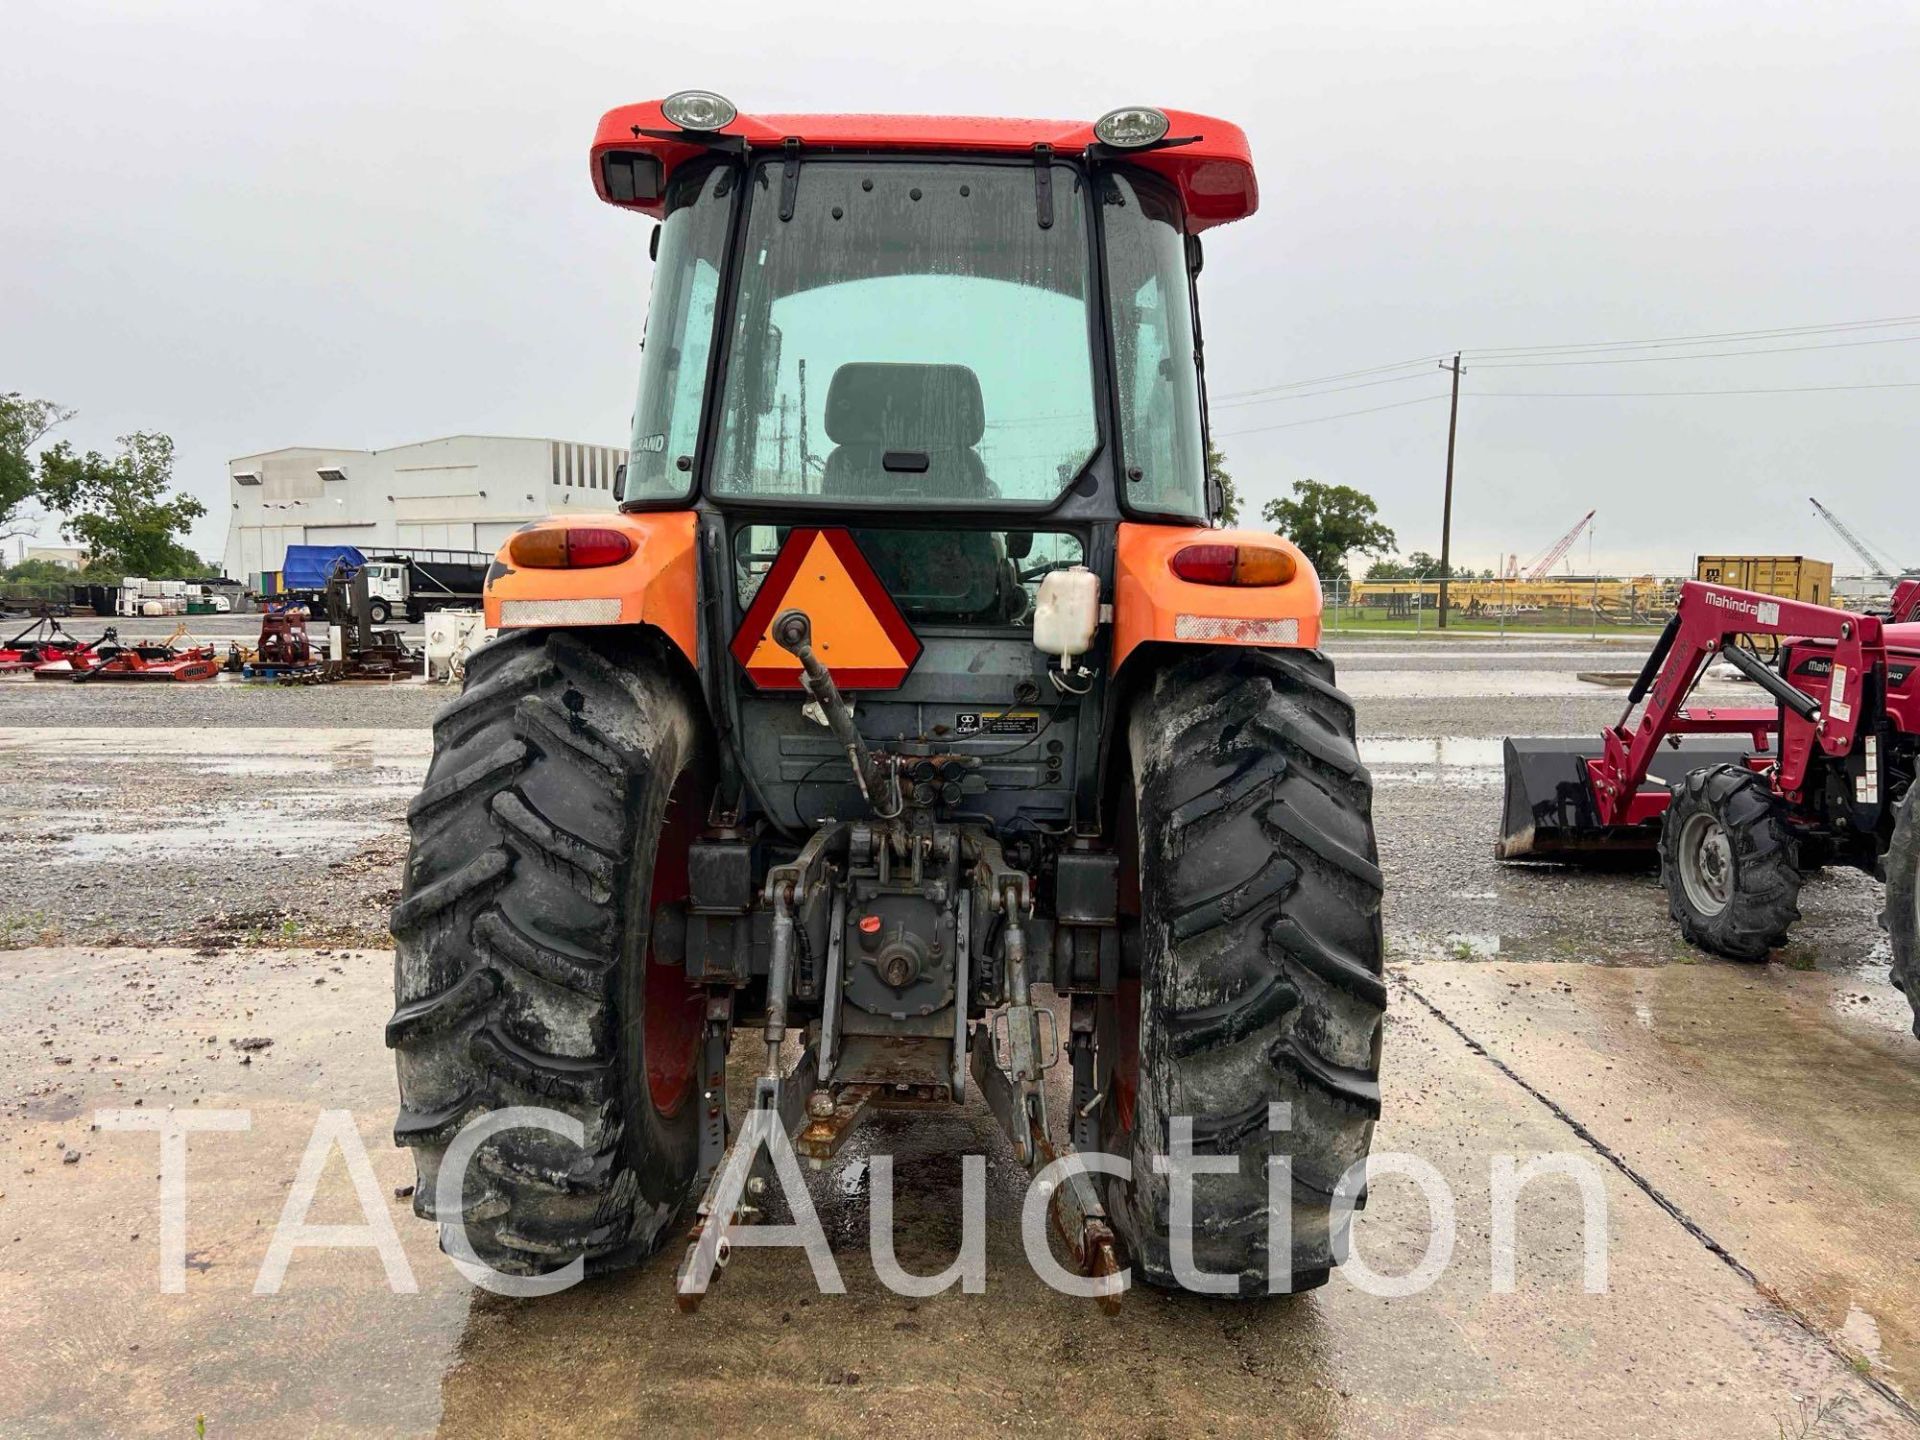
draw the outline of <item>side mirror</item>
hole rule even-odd
[[[626,461],[622,460],[617,463],[614,476],[612,495],[618,503],[624,499],[624,488],[628,465]]]
[[[657,263],[662,225],[656,224],[650,233],[649,244],[649,257],[650,261]]]
[[[1035,537],[1033,531],[1007,531],[1004,536],[1005,551],[1008,558],[1015,560],[1025,560],[1031,553]]]
[[[1204,265],[1204,252],[1200,236],[1189,234],[1186,238],[1186,249],[1187,263],[1190,275],[1197,276],[1202,272]]]
[[[1224,488],[1217,476],[1209,475],[1206,481],[1206,504],[1209,523],[1217,525],[1225,509],[1225,493]]]

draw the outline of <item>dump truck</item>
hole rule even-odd
[[[387,549],[368,552],[346,545],[290,545],[271,598],[280,603],[303,603],[317,613],[324,608],[327,584],[337,570],[366,574],[371,623],[383,627],[398,614],[417,624],[431,611],[448,608],[477,608],[481,602],[484,577],[492,557],[482,552],[409,548]]]
[[[477,609],[481,601],[484,577],[492,557],[480,552],[410,549],[372,553],[365,562],[371,623],[376,626],[386,625],[398,613],[412,623],[421,623],[427,614],[442,609]]]
[[[653,290],[619,513],[542,518],[509,537],[488,574],[484,618],[500,635],[469,658],[462,694],[439,712],[394,926],[399,1141],[417,1160],[416,1212],[441,1224],[443,1247],[512,1276],[609,1267],[684,1244],[676,1290],[690,1307],[765,1198],[736,1163],[758,1131],[822,1165],[873,1110],[925,1113],[983,1101],[1047,1194],[1053,1226],[1085,1276],[1250,1295],[1318,1286],[1342,1259],[1380,1102],[1383,887],[1353,709],[1320,650],[1321,588],[1311,563],[1286,537],[1215,527],[1197,294],[1205,230],[1253,215],[1258,191],[1244,133],[1204,114],[1135,106],[1090,122],[746,113],[704,91],[609,111],[589,155],[598,197],[652,221]],[[757,1035],[750,1086],[729,1096],[728,1047],[743,1028]],[[561,1134],[516,1118],[527,1105],[562,1112]]]
[[[1920,1036],[1920,615],[1920,578],[1899,584],[1887,613],[1862,613],[1700,581],[1684,582],[1676,608],[1629,691],[1621,719],[1596,739],[1509,738],[1504,747],[1506,790],[1498,859],[1581,863],[1599,857],[1656,856],[1671,915],[1688,941],[1734,961],[1764,961],[1799,919],[1798,898],[1806,879],[1830,864],[1861,870],[1884,882],[1891,979],[1913,1006],[1915,1035]],[[1691,700],[1698,682],[1713,662],[1723,660],[1767,695],[1766,706],[1701,706]]]

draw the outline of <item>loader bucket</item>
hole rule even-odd
[[[1586,761],[1600,753],[1598,740],[1578,738],[1508,738],[1504,744],[1505,788],[1502,831],[1495,852],[1500,860],[1576,861],[1612,856],[1653,855],[1658,844],[1659,822],[1607,826],[1600,822],[1588,779]],[[1679,748],[1662,747],[1652,762],[1650,780],[1641,793],[1662,793],[1691,770],[1722,763],[1742,764],[1752,752],[1746,742],[1715,737],[1688,737]]]

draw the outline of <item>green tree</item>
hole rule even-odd
[[[1267,502],[1262,511],[1265,519],[1302,549],[1323,580],[1347,577],[1346,556],[1354,551],[1375,556],[1391,552],[1397,543],[1393,531],[1376,520],[1377,506],[1371,497],[1349,486],[1325,484],[1308,479],[1294,482],[1292,497]]]
[[[71,417],[73,413],[48,400],[26,400],[17,391],[0,395],[0,539],[34,532],[36,518],[26,515],[25,504],[34,497],[39,485],[35,448],[50,431]]]
[[[63,582],[71,582],[79,578],[76,571],[50,560],[42,559],[27,559],[0,572],[0,579],[17,583],[49,584]]]
[[[63,514],[62,534],[88,548],[94,566],[155,579],[204,573],[203,562],[177,538],[207,512],[201,501],[172,490],[173,441],[164,434],[137,432],[120,438],[121,452],[110,461],[94,451],[80,457],[63,441],[41,455],[38,494],[46,506]]]
[[[1207,465],[1209,477],[1218,484],[1222,499],[1218,520],[1221,526],[1230,528],[1236,526],[1239,518],[1239,507],[1235,482],[1227,469],[1223,452],[1210,444],[1207,453]]]
[[[1369,566],[1364,575],[1364,579],[1381,581],[1402,580],[1411,578],[1412,572],[1407,564],[1395,558],[1388,557],[1374,560]]]
[[[1406,566],[1410,578],[1438,578],[1444,573],[1448,579],[1456,578],[1452,566],[1443,566],[1439,559],[1430,553],[1422,551],[1414,551],[1407,557]]]

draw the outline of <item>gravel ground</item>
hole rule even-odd
[[[262,943],[387,945],[387,913],[396,900],[405,851],[404,811],[424,775],[429,708],[420,707],[414,725],[403,729],[246,728],[0,730],[6,780],[0,793],[0,949],[42,943],[173,944],[208,951]],[[286,697],[333,700],[331,692],[298,691]]]
[[[284,687],[221,682],[199,685],[80,687],[43,682],[0,684],[0,737],[34,726],[97,737],[82,747],[45,734],[13,757],[0,796],[0,947],[45,943],[228,945],[264,942],[382,946],[405,852],[404,808],[424,772],[428,724],[450,690],[420,683]],[[1503,786],[1498,741],[1505,735],[1593,735],[1620,715],[1621,692],[1575,681],[1577,671],[1636,669],[1643,646],[1525,638],[1511,641],[1354,640],[1332,648],[1343,678],[1358,694],[1364,753],[1377,777],[1376,817],[1387,886],[1389,951],[1398,959],[1559,959],[1621,964],[1690,962],[1703,958],[1678,939],[1652,872],[1501,866],[1492,859]],[[1803,922],[1781,960],[1794,968],[1843,971],[1886,964],[1877,885],[1861,875],[1834,871],[1807,887]],[[394,737],[374,756],[336,740],[350,731]],[[1516,679],[1564,693],[1498,693]],[[155,731],[130,754],[111,735]],[[1490,695],[1449,693],[1483,684]]]
[[[78,725],[129,727],[423,727],[453,692],[445,684],[417,682],[356,682],[322,686],[285,686],[222,680],[194,684],[0,682],[0,728]]]

